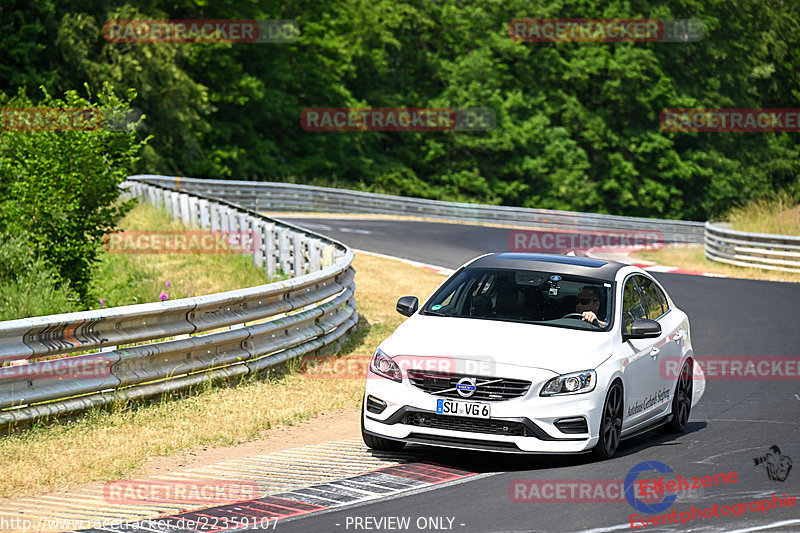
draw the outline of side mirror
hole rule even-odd
[[[397,312],[405,316],[409,317],[413,315],[417,310],[419,305],[418,298],[414,296],[405,296],[400,298],[397,302],[396,307]]]
[[[661,336],[661,327],[659,323],[653,320],[648,319],[638,318],[632,324],[630,333],[623,333],[623,340],[626,341],[632,339],[638,339],[655,338]]]

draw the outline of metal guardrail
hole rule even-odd
[[[745,267],[800,273],[800,237],[774,234],[749,233],[729,229],[728,224],[706,222],[704,238],[705,248],[705,256],[710,260]]]
[[[167,210],[186,224],[214,231],[247,231],[254,235],[253,262],[269,276],[280,270],[294,277],[285,281],[193,298],[0,322],[0,362],[27,360],[26,364],[0,367],[0,427],[54,415],[69,413],[120,400],[142,399],[172,391],[178,391],[206,381],[215,381],[253,373],[297,356],[313,354],[338,341],[357,321],[352,250],[341,243],[317,233],[272,219],[226,201],[131,177],[125,185],[131,194]],[[95,353],[72,356],[68,354],[97,350]]]
[[[664,243],[683,243],[702,244],[704,232],[703,222],[656,219],[563,211],[440,201],[287,183],[197,179],[149,175],[137,177],[188,191],[199,192],[226,199],[256,211],[318,212],[405,215],[464,221],[518,225],[535,227],[585,230],[631,230],[639,232],[660,232]]]

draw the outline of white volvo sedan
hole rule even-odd
[[[591,451],[600,459],[612,457],[622,440],[656,428],[669,432],[682,432],[686,427],[692,403],[692,353],[687,315],[676,307],[661,285],[646,272],[634,266],[586,258],[544,254],[492,253],[469,261],[448,278],[420,308],[417,297],[404,296],[397,303],[397,311],[410,318],[379,346],[370,360],[362,411],[362,433],[366,445],[377,450],[398,450],[408,443],[466,449],[521,453],[579,453]]]

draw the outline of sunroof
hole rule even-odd
[[[495,256],[498,259],[522,260],[527,261],[534,261],[564,264],[594,268],[598,268],[607,264],[607,262],[583,257],[573,257],[556,255],[528,253],[502,253]]]

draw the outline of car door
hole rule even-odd
[[[625,370],[625,401],[623,423],[623,429],[631,429],[652,419],[658,408],[658,393],[663,388],[659,372],[657,357],[659,350],[656,345],[664,340],[663,333],[660,337],[648,339],[630,339],[622,342]],[[629,275],[623,283],[621,310],[621,327],[623,332],[629,333],[633,322],[639,318],[647,318],[647,302],[637,281],[638,275]]]
[[[647,314],[649,319],[656,320],[661,326],[662,334],[654,345],[652,350],[657,352],[654,358],[658,364],[658,374],[660,381],[660,390],[657,414],[668,412],[677,377],[672,371],[677,368],[681,360],[682,345],[679,331],[682,327],[681,317],[676,313],[670,313],[668,302],[663,292],[653,280],[645,276],[635,276],[636,280],[644,297]]]

